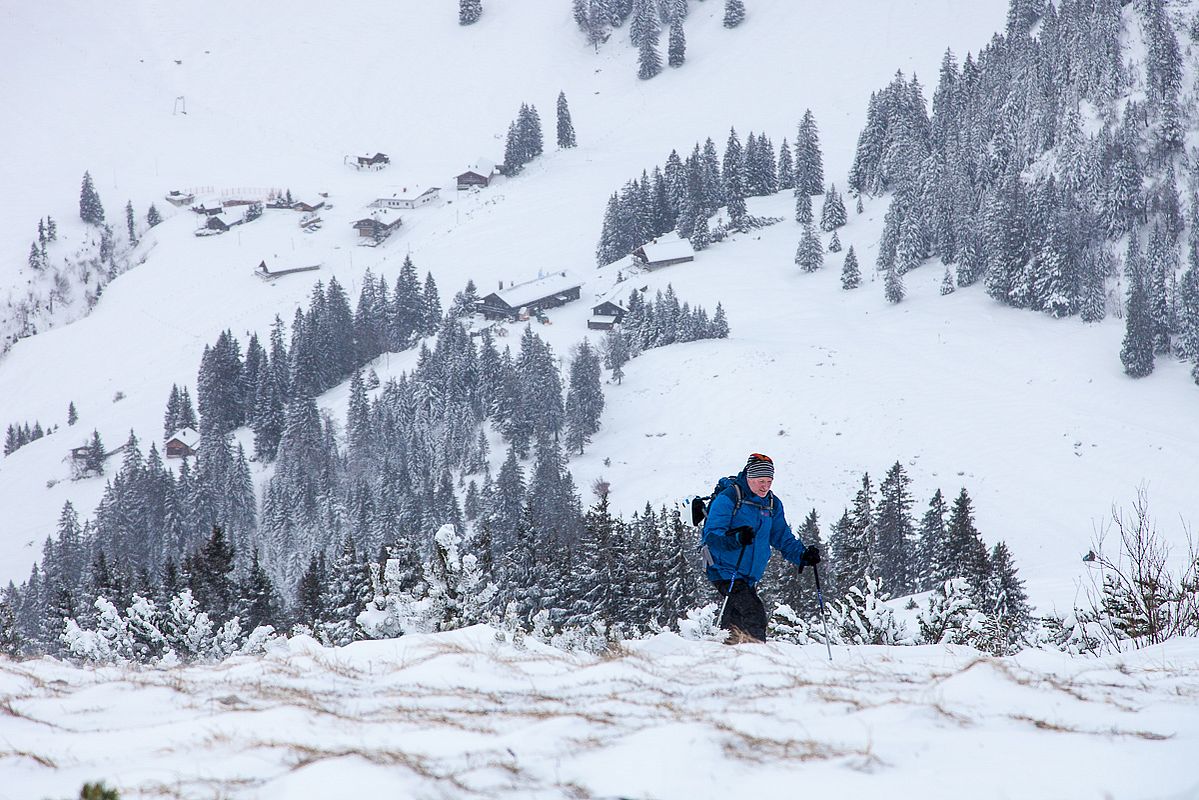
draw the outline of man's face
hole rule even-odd
[[[760,497],[765,497],[771,487],[773,478],[769,477],[758,477],[754,478],[747,478],[747,482],[750,489],[754,494]]]

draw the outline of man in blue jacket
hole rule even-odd
[[[720,626],[758,641],[766,639],[767,614],[755,588],[765,572],[773,546],[789,561],[800,566],[815,565],[821,560],[817,546],[807,547],[792,532],[786,520],[782,502],[771,492],[774,470],[772,459],[754,452],[733,484],[711,500],[703,529],[702,545],[707,577],[725,598]]]

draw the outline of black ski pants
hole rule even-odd
[[[727,595],[728,601],[721,619],[718,625],[735,633],[740,633],[760,641],[766,641],[767,619],[765,607],[754,588],[741,579],[733,583],[731,592],[727,581],[713,582],[713,585],[722,596]]]

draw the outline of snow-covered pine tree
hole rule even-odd
[[[727,28],[734,28],[743,22],[746,14],[743,0],[725,0],[725,9],[723,19],[723,25]]]
[[[1192,213],[1191,241],[1188,246],[1188,265],[1179,284],[1178,296],[1180,336],[1176,352],[1182,357],[1195,362],[1195,377],[1199,383],[1199,208]],[[1193,197],[1193,207],[1199,205]]]
[[[986,605],[984,609],[988,614],[1006,619],[1008,623],[1006,629],[1009,634],[1009,642],[1014,646],[1031,625],[1031,612],[1023,581],[1019,579],[1013,558],[1005,543],[1001,541],[996,543],[991,553],[992,573],[985,592]]]
[[[32,242],[28,258],[27,263],[31,270],[38,272],[42,271],[45,267],[45,263],[42,251],[36,242]]]
[[[577,147],[576,136],[566,97],[564,91],[560,91],[557,102],[557,146],[564,149]]]
[[[894,263],[893,263],[886,269],[884,281],[884,293],[887,300],[892,303],[899,303],[905,298],[905,289],[902,276]]]
[[[102,204],[94,186],[90,173],[85,171],[82,181],[79,205],[79,212],[82,222],[93,225],[102,225],[106,219]]]
[[[497,591],[496,586],[485,580],[474,553],[465,553],[463,538],[452,525],[444,525],[435,533],[432,554],[422,565],[422,581],[411,589],[400,582],[402,570],[397,560],[389,559],[383,570],[383,594],[370,600],[356,621],[367,637],[374,638],[390,637],[410,633],[424,633],[453,630],[484,621]]]
[[[905,215],[900,227],[899,237],[896,246],[895,271],[901,276],[917,268],[927,256],[927,244],[918,215],[912,210]]]
[[[360,557],[354,541],[351,536],[346,536],[340,548],[340,554],[330,569],[330,581],[322,598],[322,605],[328,616],[328,622],[322,629],[331,644],[344,645],[362,637],[362,630],[357,619],[374,596],[372,572],[373,566],[369,560]]]
[[[459,21],[460,25],[469,25],[478,21],[482,14],[482,0],[459,0]]]
[[[847,223],[847,216],[843,201],[834,184],[831,184],[824,196],[820,226],[822,231],[829,232],[834,231]]]
[[[709,338],[721,339],[728,338],[730,331],[726,316],[721,303],[718,302],[713,315],[710,334]]]
[[[517,124],[514,120],[509,126],[507,133],[504,154],[504,175],[511,177],[516,176],[522,171],[527,160],[520,136],[520,132]]]
[[[832,529],[830,537],[830,545],[837,567],[838,578],[842,591],[847,591],[850,586],[862,584],[865,578],[869,554],[866,536],[868,528],[863,528],[861,520],[855,521],[854,516],[869,512],[869,508],[862,506],[862,493],[859,492],[858,500],[855,504],[854,515],[847,509]],[[872,521],[868,520],[867,524],[872,526]]]
[[[647,25],[641,34],[637,43],[638,51],[638,78],[642,80],[648,80],[659,74],[662,69],[662,63],[659,47],[660,32],[657,22],[657,14],[653,7],[653,0],[642,0],[635,20],[643,16],[652,21],[652,24]]]
[[[1153,346],[1155,354],[1168,354],[1172,348],[1171,336],[1178,328],[1171,302],[1170,295],[1177,271],[1177,247],[1161,223],[1154,222],[1143,265],[1153,340]]]
[[[246,630],[251,631],[264,626],[281,627],[284,606],[283,600],[260,562],[256,547],[252,553],[250,565],[238,588],[237,606],[239,619]]]
[[[94,429],[91,438],[86,445],[87,449],[83,461],[84,475],[101,475],[104,471],[106,452],[98,431]]]
[[[647,35],[653,36],[656,43],[656,38],[660,29],[659,18],[656,6],[656,0],[632,0],[632,19],[629,30],[631,44],[637,48],[641,47]]]
[[[581,455],[585,446],[599,429],[604,400],[601,384],[601,368],[599,355],[591,348],[589,340],[583,339],[578,346],[571,364],[569,383],[565,404],[566,426],[565,445],[572,450],[576,448]]]
[[[65,621],[62,641],[70,655],[83,660],[104,664],[124,664],[133,658],[133,644],[126,621],[113,603],[104,597],[96,599],[95,607],[97,611],[94,630],[83,630],[73,618]]]
[[[947,538],[946,517],[948,510],[941,490],[937,489],[921,521],[916,544],[913,573],[915,591],[927,591],[942,583],[945,572],[943,565],[947,558],[946,554]]]
[[[949,266],[946,265],[940,288],[940,294],[943,296],[951,294],[956,290],[953,274]]]
[[[676,619],[699,602],[699,588],[697,584],[697,575],[701,574],[695,558],[694,540],[689,524],[684,524],[679,510],[676,506],[669,514],[664,507],[659,517],[660,529],[659,538],[663,555],[662,580],[664,587],[658,612],[661,621]]]
[[[842,251],[842,245],[837,231],[833,231],[831,235],[828,247],[828,252],[835,253]]]
[[[517,119],[517,125],[522,149],[525,156],[524,164],[543,153],[543,138],[541,121],[535,105],[523,103]]]
[[[798,224],[805,226],[809,225],[813,223],[813,212],[811,196],[797,187],[794,191],[795,207],[795,219]]]
[[[146,598],[135,592],[125,614],[126,624],[130,639],[132,659],[140,663],[157,663],[165,658],[168,663],[177,658],[170,649],[166,637],[161,631],[164,615],[152,598]]]
[[[986,548],[974,523],[972,502],[964,486],[953,504],[948,522],[945,551],[940,573],[937,577],[938,582],[960,577],[968,580],[976,592],[981,591],[989,579],[992,571]]]
[[[611,377],[619,386],[622,382],[624,374],[623,368],[630,358],[630,349],[627,335],[621,327],[613,327],[608,332],[606,336],[603,349],[604,361],[604,366],[611,371]]]
[[[236,589],[233,576],[236,554],[232,545],[226,537],[224,527],[217,525],[212,528],[211,534],[202,546],[184,560],[184,570],[187,574],[189,587],[198,604],[209,616],[215,624],[221,624],[237,613],[235,605]]]
[[[211,651],[215,632],[210,616],[197,603],[190,589],[185,589],[171,599],[165,612],[160,629],[167,641],[167,645],[177,657],[186,662],[206,658]]]
[[[803,272],[816,272],[823,264],[823,248],[814,226],[810,223],[803,226],[795,258],[795,262]]]
[[[843,600],[835,600],[828,604],[830,625],[836,628],[842,641],[848,644],[863,645],[897,645],[908,641],[910,636],[902,622],[896,619],[894,610],[885,603],[890,597],[879,580],[867,576],[860,585],[856,584],[849,587]]]
[[[673,67],[680,67],[685,63],[686,51],[686,40],[682,20],[677,14],[670,24],[668,38],[668,66]]]
[[[1127,104],[1119,129],[1112,139],[1111,149],[1106,158],[1111,165],[1107,173],[1108,179],[1102,190],[1102,213],[1110,238],[1117,239],[1132,230],[1136,226],[1144,206],[1143,189],[1143,174],[1138,151],[1138,118],[1140,114],[1139,104],[1133,101]]]
[[[0,653],[15,660],[21,653],[21,638],[18,631],[15,605],[13,595],[16,591],[8,590],[0,594]]]
[[[128,200],[125,208],[126,216],[127,230],[129,241],[131,245],[137,245],[137,240],[134,211],[132,201]]]
[[[720,162],[716,147],[712,139],[707,137],[703,146],[702,153],[697,154],[702,179],[701,184],[703,201],[702,206],[696,206],[706,209],[706,213],[710,214],[725,204],[724,182],[722,178]]]
[[[818,127],[815,118],[810,109],[806,109],[798,129],[794,152],[795,187],[797,192],[802,191],[810,196],[824,194],[824,179],[823,158],[820,144]]]
[[[965,578],[955,578],[943,582],[930,593],[927,606],[918,613],[917,617],[922,641],[929,644],[945,644],[972,645],[982,632],[987,617],[978,609],[974,598],[977,593]]]
[[[843,289],[847,290],[858,288],[861,282],[861,276],[857,258],[853,247],[851,244],[846,253],[843,263],[841,277],[841,284]]]
[[[795,183],[795,171],[791,148],[786,138],[784,138],[779,153],[777,164],[777,185],[780,190],[793,190]]]
[[[909,490],[911,481],[898,460],[889,470],[879,489],[880,494],[874,517],[873,537],[869,545],[868,575],[882,578],[884,584],[895,587],[895,591],[906,594],[913,590],[912,546],[915,538],[914,526],[911,517],[911,509],[914,502]]]
[[[162,220],[161,214],[156,208],[154,204],[151,204],[146,215],[146,223],[148,227],[152,228],[159,224]]]
[[[734,128],[731,128],[727,143],[722,167],[723,179],[723,195],[728,209],[731,225],[739,230],[744,223],[746,214],[744,172],[744,156],[742,146]]]
[[[433,336],[437,331],[442,319],[442,307],[440,302],[438,288],[431,272],[427,272],[421,296],[421,323],[417,332],[424,336]]]
[[[1154,368],[1153,325],[1144,275],[1145,269],[1137,243],[1137,235],[1135,231],[1130,235],[1125,264],[1125,275],[1129,286],[1125,317],[1126,329],[1120,356],[1126,374],[1134,378],[1144,377],[1152,373]]]

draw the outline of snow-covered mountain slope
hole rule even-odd
[[[463,29],[446,5],[407,1],[337,7],[316,3],[217,4],[184,8],[132,2],[101,7],[79,2],[50,22],[32,7],[14,8],[0,38],[17,80],[0,82],[0,106],[22,110],[0,133],[11,171],[0,227],[0,265],[22,264],[40,215],[74,225],[80,175],[88,168],[114,225],[127,198],[142,216],[151,201],[174,216],[146,235],[147,262],[113,282],[89,318],[23,341],[0,362],[0,424],[36,420],[63,427],[0,461],[0,579],[23,579],[67,499],[88,515],[104,490],[102,478],[71,483],[63,457],[95,427],[111,449],[135,429],[144,442],[161,439],[161,417],[171,383],[193,384],[201,352],[224,329],[265,332],[276,313],[289,320],[316,278],[337,277],[354,299],[365,268],[393,279],[405,254],[434,274],[445,299],[472,278],[482,290],[562,268],[587,277],[583,301],[550,313],[553,325],[538,329],[563,357],[586,330],[587,298],[610,285],[612,272],[592,270],[604,202],[623,182],[710,135],[722,150],[730,125],[791,140],[806,107],[820,124],[827,179],[843,185],[870,94],[901,68],[931,85],[944,48],[976,52],[1003,23],[1006,2],[919,2],[755,0],[742,27],[725,30],[717,0],[690,4],[687,65],[643,83],[624,28],[595,54],[582,43],[564,0],[489,0],[480,23]],[[940,269],[932,265],[908,276],[909,299],[889,307],[877,282],[848,295],[839,289],[840,256],[828,255],[823,273],[801,276],[792,263],[798,228],[788,221],[703,251],[697,261],[629,281],[654,290],[672,283],[684,301],[727,308],[734,337],[651,351],[630,364],[623,386],[609,386],[602,432],[572,466],[581,487],[601,475],[612,483],[614,507],[625,512],[703,490],[757,449],[777,457],[777,488],[795,517],[815,506],[826,524],[836,520],[864,470],[878,476],[897,459],[907,464],[921,505],[936,490],[970,489],[985,539],[1010,543],[1035,603],[1069,605],[1095,523],[1145,483],[1166,534],[1177,535],[1177,518],[1199,518],[1192,491],[1199,410],[1186,371],[1170,363],[1135,384],[1119,371],[1119,320],[1088,327],[997,307],[978,288],[939,298]],[[302,234],[291,212],[274,212],[223,237],[194,238],[195,216],[161,200],[168,189],[291,189],[299,199],[330,193],[321,231]],[[480,156],[501,160],[504,133],[523,101],[538,105],[548,150],[521,175],[478,193],[454,193],[451,177]],[[415,184],[443,186],[444,203],[406,213],[402,232],[381,248],[360,248],[351,224],[375,197]],[[840,233],[870,269],[885,207],[877,201]],[[581,146],[557,153],[553,148],[554,99],[566,92]],[[262,259],[322,264],[322,270],[264,284],[250,273]],[[344,156],[388,152],[393,165],[380,172],[350,170]],[[792,218],[787,194],[751,202],[751,212]],[[411,365],[411,353],[376,365],[383,378]],[[341,414],[345,391],[333,390],[321,402]],[[79,424],[64,425],[70,401],[79,409]]]
[[[1127,655],[1081,660],[1031,649],[1011,659],[982,659],[971,649],[947,647],[837,649],[830,664],[823,647],[776,644],[732,647],[662,634],[607,658],[568,654],[530,639],[519,650],[482,627],[325,649],[300,636],[263,657],[235,658],[221,665],[176,669],[77,668],[50,660],[0,664],[0,691],[10,712],[0,718],[6,798],[72,796],[85,781],[103,780],[126,798],[172,797],[310,800],[344,795],[348,785],[359,795],[422,798],[694,798],[747,796],[981,798],[1194,798],[1199,788],[1188,758],[1197,746],[1199,642],[1183,639]]]

